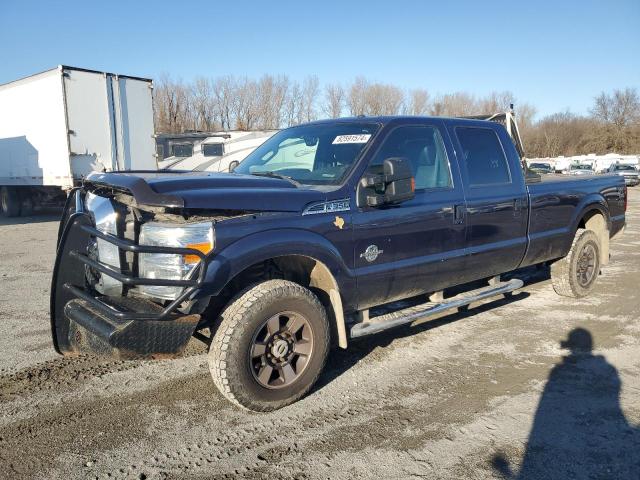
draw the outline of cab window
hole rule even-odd
[[[381,170],[384,160],[393,157],[401,157],[410,162],[414,174],[416,190],[423,189],[450,188],[452,184],[450,169],[443,141],[437,128],[430,126],[403,126],[395,129],[387,136],[380,149],[370,163],[370,170],[374,172]]]
[[[481,186],[507,184],[511,183],[511,177],[506,158],[497,134],[493,129],[477,127],[457,127],[455,131],[462,148],[462,156],[467,173],[470,186]]]

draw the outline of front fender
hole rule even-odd
[[[244,237],[229,245],[219,252],[214,252],[210,259],[204,284],[198,293],[198,297],[218,295],[228,282],[245,269],[255,264],[277,257],[289,255],[299,255],[309,257],[319,261],[326,265],[335,279],[338,287],[345,297],[345,305],[355,304],[355,297],[352,302],[350,292],[356,292],[355,276],[353,272],[348,266],[338,250],[332,243],[322,236],[307,230],[288,228],[257,233]]]

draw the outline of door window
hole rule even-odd
[[[440,133],[435,127],[427,126],[405,126],[394,129],[386,138],[381,148],[371,162],[370,169],[374,172],[381,170],[384,160],[393,157],[402,157],[410,162],[414,176],[416,189],[450,188],[452,184],[451,175],[445,149]]]
[[[462,148],[462,156],[466,169],[470,186],[479,186],[505,184],[511,183],[510,173],[505,155],[498,137],[495,131],[489,128],[469,127],[457,127],[455,131]]]

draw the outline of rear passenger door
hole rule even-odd
[[[458,125],[448,129],[456,145],[457,157],[463,178],[466,203],[466,243],[468,255],[464,271],[465,280],[470,281],[516,269],[524,255],[527,244],[528,199],[519,160],[513,147],[505,142],[512,142],[507,133],[499,126]]]

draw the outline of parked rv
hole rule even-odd
[[[241,161],[274,134],[278,130],[269,130],[267,131],[236,131],[216,133],[194,145],[194,151],[191,155],[184,158],[178,158],[174,161],[164,165],[163,169],[227,172]]]
[[[172,164],[184,158],[192,156],[195,151],[195,146],[209,137],[216,134],[215,132],[188,131],[181,133],[160,133],[155,135],[156,153],[158,168],[163,169]]]
[[[63,66],[50,70],[0,86],[0,192],[2,213],[7,216],[29,215],[35,207],[55,203],[65,198],[66,192],[91,172],[107,172],[121,170],[156,170],[153,134],[152,81],[148,79]]]

